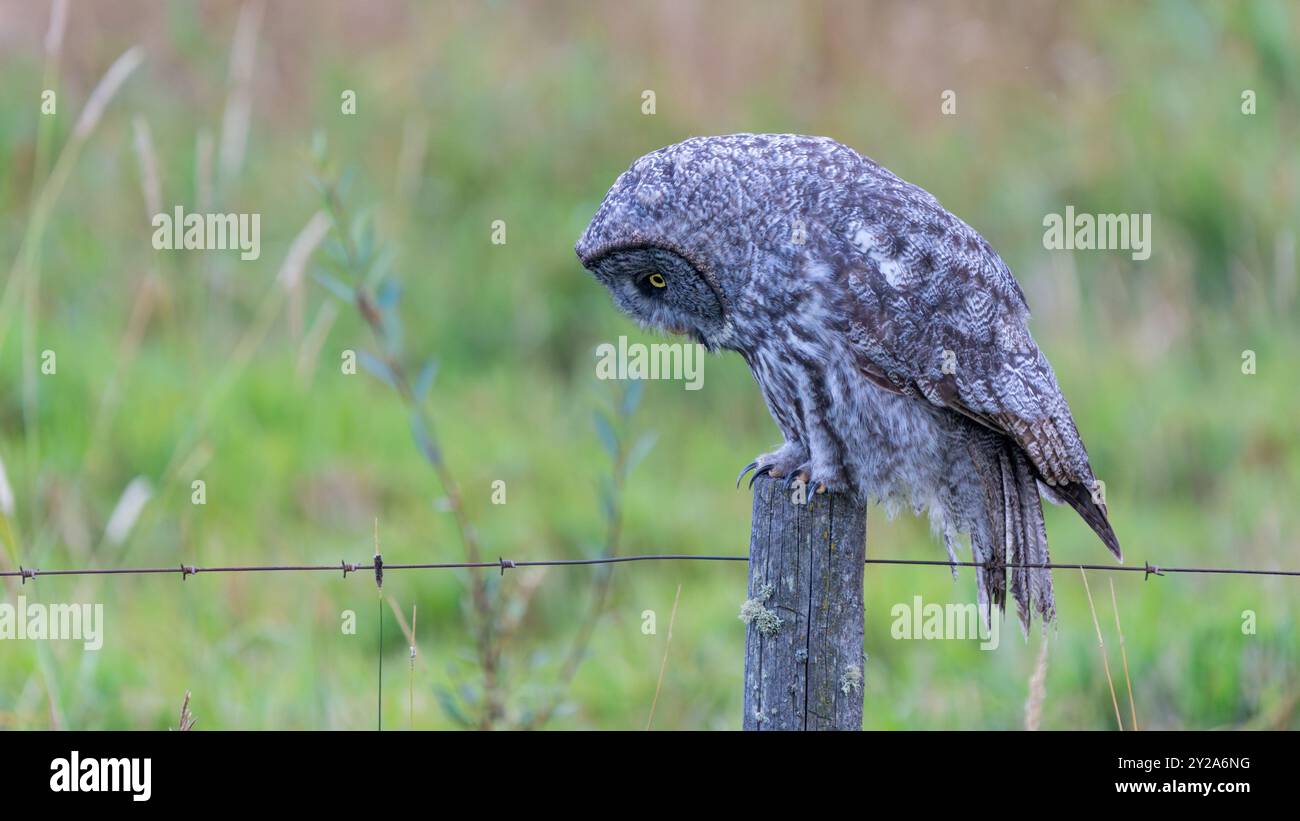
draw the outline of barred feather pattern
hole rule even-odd
[[[1049,622],[1055,614],[1050,571],[1015,566],[1048,562],[1040,495],[1073,506],[1118,557],[1121,553],[1083,443],[1050,365],[1030,334],[1025,296],[1007,266],[984,238],[928,194],[839,142],[823,137],[743,134],[690,139],[642,157],[618,178],[575,247],[580,260],[611,291],[618,306],[647,327],[689,333],[713,350],[734,350],[745,358],[785,441],[757,460],[779,474],[804,469],[813,482],[897,509],[928,513],[935,530],[951,552],[955,533],[968,535],[974,558],[986,565],[977,575],[980,604],[1004,608],[1009,585],[1026,631],[1034,614]],[[648,270],[668,271],[668,287],[658,290],[639,286]]]

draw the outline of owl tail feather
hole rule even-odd
[[[1023,631],[1027,634],[1034,612],[1038,614],[1044,623],[1052,622],[1056,613],[1050,569],[1024,566],[1050,564],[1046,533],[1036,474],[1027,456],[1013,443],[1003,437],[990,437],[981,459],[977,459],[986,495],[988,519],[984,528],[976,528],[971,540],[976,559],[984,565],[979,572],[979,590],[980,604],[987,618],[992,604],[1004,611],[1007,597],[1007,569],[1011,571],[1010,593],[1016,602]]]
[[[1094,497],[1092,489],[1081,482],[1072,482],[1064,485],[1060,484],[1051,487],[1050,491],[1070,505],[1098,535],[1107,547],[1119,561],[1123,561],[1122,549],[1115,533],[1109,522],[1106,507]]]

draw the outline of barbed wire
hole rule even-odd
[[[192,575],[222,573],[341,572],[345,580],[351,572],[371,571],[381,591],[385,572],[409,570],[498,569],[503,576],[506,570],[545,567],[566,567],[664,561],[749,562],[747,555],[663,554],[648,554],[567,559],[509,560],[499,556],[498,561],[410,563],[387,563],[377,551],[370,563],[359,563],[276,565],[245,565],[202,567],[183,564],[176,567],[76,568],[46,570],[21,566],[16,570],[0,570],[0,578],[20,578],[23,584],[42,576],[107,576],[180,574],[183,581]],[[1146,562],[1140,566],[1066,563],[1001,563],[908,559],[867,559],[863,564],[880,566],[981,567],[990,566],[1000,569],[1071,569],[1113,572],[1141,572],[1147,580],[1152,575],[1183,574],[1224,574],[1261,576],[1300,577],[1300,571],[1197,567],[1159,567]],[[383,599],[381,594],[378,621],[380,651],[377,655],[378,673],[376,727],[382,731],[383,679]]]
[[[175,567],[67,568],[48,570],[20,567],[16,570],[0,570],[0,577],[21,578],[22,583],[44,576],[101,576],[180,574],[183,580],[192,575],[221,573],[286,572],[342,572],[344,577],[353,572],[372,571],[380,578],[385,571],[417,570],[499,569],[502,575],[509,569],[602,565],[639,562],[674,561],[749,562],[746,555],[663,554],[640,554],[597,558],[517,560],[500,558],[496,561],[416,563],[387,563],[379,555],[369,563],[350,563],[345,561],[323,565],[248,565],[203,567],[183,564]],[[865,565],[897,566],[908,565],[917,566],[1019,569],[1086,570],[1109,572],[1139,572],[1146,578],[1171,574],[1208,574],[1286,577],[1300,577],[1300,570],[1254,569],[1203,567],[1165,567],[1145,562],[1141,566],[1129,565],[1073,563],[996,563],[965,561],[866,558]]]

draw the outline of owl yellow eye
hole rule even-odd
[[[657,272],[651,274],[648,278],[649,283],[656,288],[661,289],[666,287],[666,278],[661,274]]]

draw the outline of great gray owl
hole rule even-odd
[[[1007,266],[986,240],[929,194],[835,140],[810,136],[741,134],[690,139],[643,156],[618,178],[575,247],[579,259],[611,293],[617,306],[646,327],[692,336],[709,350],[732,349],[745,358],[786,441],[744,469],[805,480],[810,485],[928,514],[954,562],[959,535],[968,533],[976,562],[980,605],[1005,608],[1008,563],[1011,567],[1011,590],[1026,630],[1034,610],[1048,622],[1055,615],[1050,570],[1015,566],[1050,562],[1040,497],[1072,505],[1115,555],[1122,556],[1085,449],[1052,370],[1029,333],[1027,300]]]

